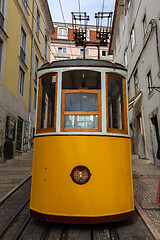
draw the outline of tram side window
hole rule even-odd
[[[108,101],[108,128],[107,128],[109,132],[126,133],[127,129],[126,118],[127,118],[126,113],[126,103],[125,84],[125,79],[122,78],[114,75],[107,75]]]
[[[39,113],[38,121],[39,123],[39,129],[37,129],[41,132],[46,131],[54,131],[55,125],[55,99],[56,81],[56,75],[48,76],[42,77],[42,79],[40,81],[40,88],[39,95],[40,93],[39,100],[39,107],[38,105]]]

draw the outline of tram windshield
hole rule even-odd
[[[101,87],[100,74],[99,72],[88,71],[84,71],[80,70],[81,71],[71,71],[63,73],[62,84],[62,94],[63,98],[62,109],[62,122],[64,131],[73,131],[85,129],[93,131],[98,131],[99,127],[99,121],[101,112],[100,111],[100,91]]]

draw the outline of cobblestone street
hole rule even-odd
[[[151,164],[150,164],[148,160],[140,159],[135,155],[133,155],[133,174],[134,194],[135,198],[138,203],[145,213],[148,218],[151,222],[157,231],[160,233],[160,204],[156,202],[157,194],[158,183],[160,174],[160,166],[155,166]]]

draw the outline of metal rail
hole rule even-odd
[[[23,203],[21,207],[11,219],[6,223],[4,228],[2,228],[4,229],[0,231],[0,240],[2,237],[6,232],[12,224],[23,210],[29,202],[30,201],[30,197],[29,199],[27,199],[25,203]]]

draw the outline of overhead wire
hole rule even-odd
[[[80,0],[78,0],[79,12],[79,18],[80,16],[80,11],[81,13],[80,8]],[[81,17],[80,19],[80,28],[81,26]]]
[[[78,0],[79,10],[79,14],[80,12],[80,0]]]
[[[102,13],[104,9],[104,0],[103,0],[102,5]]]
[[[114,10],[115,0],[113,0],[112,3],[111,11],[113,12]]]
[[[62,0],[59,0],[60,9],[61,11],[64,24],[66,25],[65,19],[62,6],[61,1]]]
[[[103,22],[103,17],[104,5],[104,0],[103,0],[102,5],[102,10],[101,23],[101,27]]]
[[[67,28],[64,15],[62,6],[61,1],[62,0],[59,0],[60,9],[62,14],[63,21],[66,29],[67,29]],[[72,58],[73,58],[72,48],[71,47],[70,40],[68,39],[69,40],[69,44]]]

